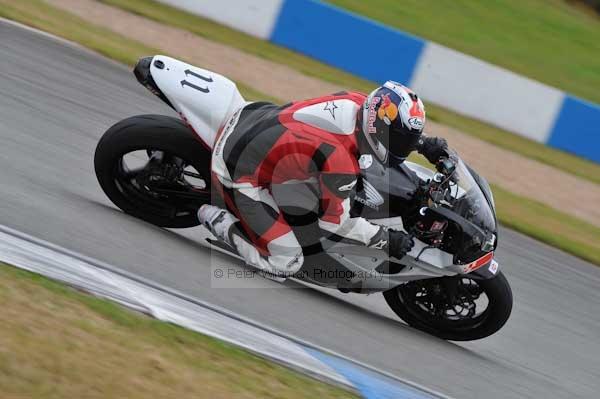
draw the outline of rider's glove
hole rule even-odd
[[[447,141],[443,138],[435,137],[425,137],[419,140],[417,151],[421,154],[432,164],[436,164],[441,158],[449,156],[448,147]]]
[[[368,246],[370,248],[384,250],[387,254],[396,258],[401,258],[412,249],[414,245],[414,241],[412,237],[403,231],[393,230],[381,226],[378,232],[371,240]]]
[[[387,251],[389,255],[399,259],[406,255],[414,246],[414,241],[412,237],[406,233],[402,231],[392,230],[388,230],[389,240],[389,244],[387,248]]]
[[[389,230],[386,228],[382,228],[376,236],[371,241],[369,248],[382,249],[389,255],[399,259],[406,255],[411,250],[415,243],[411,236],[402,231],[394,230]]]

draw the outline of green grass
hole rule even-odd
[[[327,0],[329,2],[386,24],[458,50],[593,101],[600,103],[600,28],[600,18],[562,0],[399,0]]]
[[[100,0],[101,2],[112,5],[151,19],[192,32],[202,37],[230,46],[275,62],[287,65],[305,74],[351,89],[369,92],[377,85],[297,53],[205,19],[150,0]],[[593,182],[600,183],[600,164],[595,163],[533,141],[482,122],[468,118],[433,104],[427,104],[429,119],[457,128],[461,131],[509,150],[523,155]],[[372,6],[373,2],[356,1],[369,10]],[[488,4],[488,0],[484,0],[481,4]],[[453,2],[445,1],[440,3],[449,4]],[[560,56],[566,61],[568,57]],[[595,57],[600,61],[600,57]]]
[[[509,133],[491,125],[472,119],[466,120],[457,114],[436,106],[428,105],[428,119],[458,128],[461,131],[469,134],[487,142],[566,172],[600,185],[600,164],[570,154],[541,144],[517,135]],[[465,122],[464,128],[459,127]]]
[[[503,226],[511,228],[576,256],[580,258],[600,266],[600,228],[534,200],[529,199],[512,193],[496,185],[491,184],[496,208],[497,218]],[[409,160],[433,170],[433,166],[421,155],[414,153],[409,156]]]
[[[508,192],[498,187],[493,187],[495,195],[499,220],[504,224],[540,240],[556,246],[576,256],[600,265],[600,229],[576,218],[565,214],[542,204]],[[31,1],[20,3],[13,3],[9,0],[0,0],[0,15],[28,24],[80,43],[119,61],[130,64],[142,55],[165,52],[150,49],[139,43],[86,23],[82,20],[39,1]],[[253,90],[253,98],[264,98],[263,94]],[[133,4],[141,0],[131,0]],[[246,96],[250,89],[245,88]]]
[[[322,397],[329,398],[356,398],[353,393],[318,381],[261,358],[237,347],[169,323],[162,322],[128,310],[108,301],[89,296],[41,276],[8,266],[0,263],[0,302],[2,306],[2,327],[0,331],[0,389],[3,398],[191,398],[285,398],[292,399]]]

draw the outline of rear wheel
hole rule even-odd
[[[211,153],[186,125],[178,119],[160,115],[143,115],[125,119],[108,129],[97,145],[94,161],[96,174],[101,187],[113,203],[127,213],[161,227],[178,228],[198,226],[197,211],[203,203],[210,203],[210,165]]]
[[[508,282],[502,273],[498,272],[494,278],[486,280],[479,280],[471,279],[468,275],[421,280],[407,283],[388,291],[383,294],[388,304],[397,315],[410,325],[418,329],[447,340],[464,341],[480,339],[495,333],[505,324],[509,317],[512,309],[512,293]]]

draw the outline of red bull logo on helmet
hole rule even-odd
[[[369,105],[368,118],[368,127],[367,129],[369,134],[375,134],[377,131],[374,125],[377,115],[375,109],[377,105],[380,101],[380,97],[376,96],[372,100]]]
[[[390,98],[390,94],[386,94],[382,96],[383,101],[376,115],[382,120],[389,126],[396,119],[398,115],[398,109],[396,105],[392,102]]]

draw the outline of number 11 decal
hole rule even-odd
[[[208,87],[201,87],[185,80],[183,80],[179,83],[181,83],[182,87],[187,86],[204,93],[208,93],[210,91]],[[206,77],[198,74],[188,69],[184,71],[186,77],[190,75],[202,80],[206,82],[213,82],[213,79],[210,77]]]

